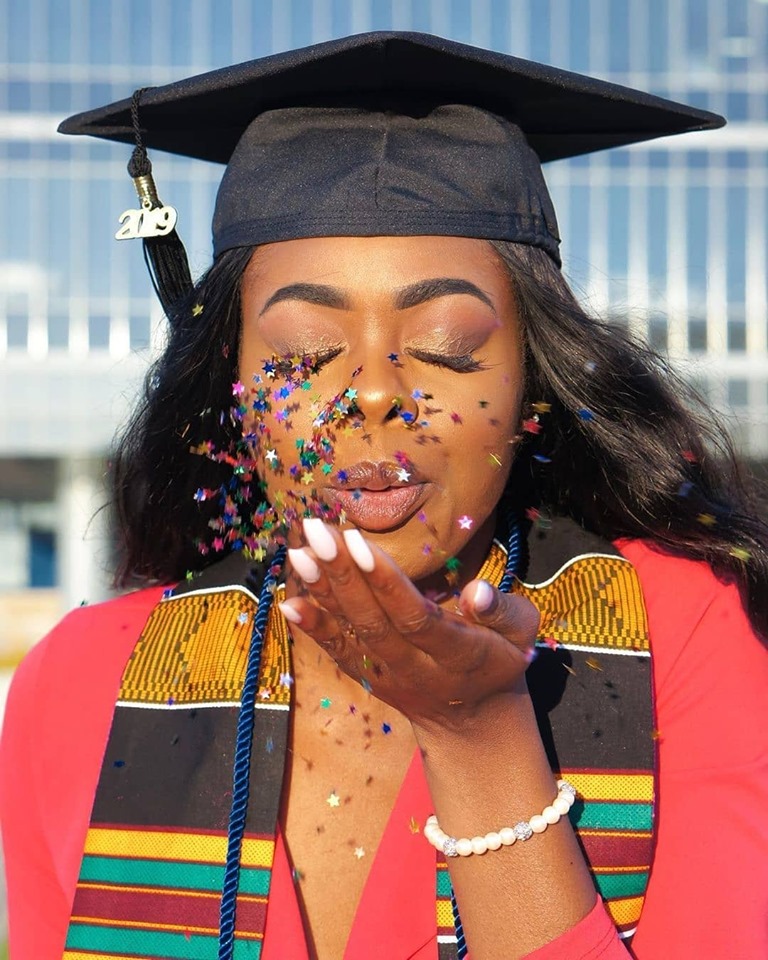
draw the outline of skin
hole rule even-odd
[[[296,529],[293,544],[316,571],[311,578],[290,577],[285,614],[293,621],[295,696],[291,762],[282,825],[293,864],[323,862],[321,873],[308,870],[299,888],[313,955],[321,960],[342,956],[369,866],[415,746],[421,750],[435,812],[447,832],[470,837],[529,817],[551,803],[556,791],[540,739],[524,677],[538,624],[538,613],[526,599],[492,592],[487,608],[480,610],[477,574],[491,542],[496,511],[518,443],[524,391],[523,345],[511,283],[492,249],[480,240],[434,237],[380,238],[312,238],[264,246],[257,251],[244,277],[240,377],[247,384],[269,356],[339,351],[312,380],[317,392],[329,398],[347,389],[353,369],[364,368],[353,381],[365,428],[340,434],[335,445],[335,468],[363,460],[392,460],[396,452],[406,453],[425,483],[424,522],[415,514],[390,530],[364,533],[372,569],[360,569],[339,529],[325,526],[326,552]],[[533,841],[487,855],[453,859],[449,864],[473,960],[521,957],[574,925],[594,906],[595,890],[568,822],[562,820]],[[337,702],[362,703],[360,679],[371,677],[365,710],[372,730],[387,721],[394,735],[362,743],[356,716],[334,717],[331,732],[318,716],[318,694]],[[295,462],[295,436],[309,436],[316,412],[301,398],[289,431],[269,413],[263,416],[282,464]],[[339,783],[354,791],[343,817],[318,818],[318,795]],[[408,430],[393,412],[393,398],[420,418],[430,403],[429,431]],[[262,464],[270,499],[294,486],[295,480]],[[445,556],[457,556],[461,562],[454,592],[445,587]],[[349,842],[369,850],[366,866],[350,870]],[[437,277],[457,282],[440,287],[441,296],[423,295]],[[474,520],[469,530],[458,522],[465,514]],[[411,399],[417,389],[434,400]]]

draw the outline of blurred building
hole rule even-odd
[[[117,216],[136,201],[125,167],[130,148],[56,135],[60,118],[129,95],[136,87],[160,84],[222,65],[354,32],[392,28],[431,32],[634,86],[728,115],[730,127],[552,165],[547,169],[564,239],[565,272],[592,308],[618,316],[679,363],[733,420],[738,444],[755,460],[768,460],[767,258],[768,226],[768,0],[215,0],[0,0],[0,439],[0,643],[23,644],[63,608],[107,594],[111,551],[103,479],[111,436],[126,414],[164,333],[138,242],[116,243]],[[179,228],[196,275],[208,265],[210,217],[220,168],[153,153],[160,196],[180,210]]]

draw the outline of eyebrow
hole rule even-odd
[[[490,297],[476,285],[468,280],[444,277],[422,280],[402,288],[396,292],[394,303],[396,309],[405,310],[438,298],[451,295],[469,295],[475,297],[486,305],[495,313],[494,305]],[[296,283],[279,288],[270,296],[258,315],[263,315],[270,307],[279,302],[287,300],[297,300],[334,309],[349,310],[351,305],[348,295],[338,288],[322,284]]]

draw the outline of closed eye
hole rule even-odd
[[[405,352],[410,356],[423,362],[462,373],[467,373],[487,369],[483,361],[475,358],[471,353],[465,354],[442,354],[409,347]]]
[[[321,352],[316,353],[300,350],[285,354],[275,361],[275,368],[277,373],[283,376],[288,376],[295,371],[294,357],[299,357],[307,362],[311,369],[312,373],[317,373],[324,366],[340,355],[343,351],[342,347],[327,348]]]

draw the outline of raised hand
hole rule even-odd
[[[287,619],[298,626],[328,652],[342,670],[383,701],[398,710],[417,726],[456,729],[464,726],[488,702],[518,688],[532,655],[540,614],[524,597],[502,594],[485,581],[473,580],[465,586],[458,599],[458,613],[451,612],[423,596],[388,555],[353,529],[342,532],[318,519],[304,520],[304,531],[309,546],[290,551],[291,565],[308,590],[308,597],[293,597],[280,606]]]

